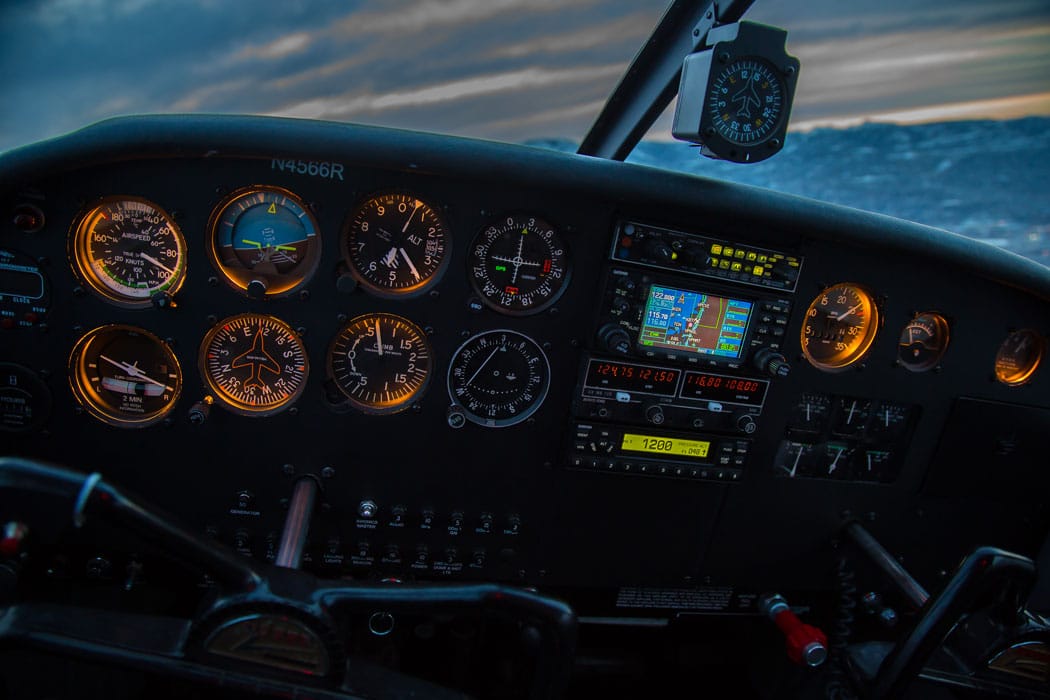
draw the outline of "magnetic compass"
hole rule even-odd
[[[706,43],[712,47],[689,55],[684,62],[672,133],[676,138],[700,144],[703,155],[740,163],[753,163],[761,161],[780,151],[783,146],[800,65],[799,61],[786,53],[785,46],[787,33],[783,30],[751,22],[741,22],[713,28],[708,34]]]

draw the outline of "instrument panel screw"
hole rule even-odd
[[[299,299],[304,302],[309,300],[310,296],[310,291],[305,289],[300,291],[299,295]]]
[[[553,307],[549,309],[548,314],[551,316],[556,316],[559,314],[559,310],[557,307]]]
[[[322,468],[321,473],[322,478],[329,479],[334,478],[336,471],[330,466],[326,466]]]
[[[781,147],[781,142],[779,138],[774,138],[769,141],[769,147],[773,149],[777,149]]]
[[[574,338],[570,340],[570,346],[574,348],[578,348],[579,346],[579,340],[575,338]]]
[[[460,336],[465,339],[469,338],[470,336],[470,331],[466,330],[462,331],[461,330]]]
[[[693,36],[695,37],[699,37],[700,35],[700,30],[698,29],[694,29],[693,32]]]
[[[211,286],[217,286],[218,282],[218,278],[215,276],[209,276],[207,280],[208,284]]]
[[[794,66],[790,65],[785,67],[784,72],[786,75],[791,76],[795,74],[796,70]]]
[[[340,323],[345,323],[348,319],[348,315],[344,313],[341,313],[337,315],[337,321]]]
[[[79,286],[75,286],[72,290],[73,296],[78,298],[82,298],[85,294],[83,287]]]
[[[163,422],[164,427],[169,428],[173,427],[175,423],[174,419],[169,416],[164,419]]]
[[[705,128],[704,133],[705,135],[709,137],[713,136],[717,133],[715,128],[710,126]]]
[[[218,319],[217,315],[212,314],[210,314],[206,316],[206,321],[209,325],[213,325],[217,323]]]
[[[542,348],[547,351],[551,350],[552,346],[552,344],[548,341],[544,341],[542,344]]]
[[[431,290],[429,293],[430,298],[435,299],[435,300],[439,298],[441,293],[437,290]]]
[[[430,336],[432,336],[435,332],[433,327],[431,326],[425,326],[423,330],[424,330],[425,335]]]
[[[289,415],[297,415],[299,411],[298,407],[293,407],[288,408]]]
[[[300,326],[295,329],[297,334],[301,337],[305,337],[307,330],[304,326]]]
[[[718,59],[721,63],[727,63],[730,58],[730,54],[727,52],[723,52],[719,54]]]
[[[282,473],[286,476],[292,476],[295,474],[295,470],[294,465],[287,463],[282,466]]]

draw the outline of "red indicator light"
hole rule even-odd
[[[506,286],[504,290],[506,294],[513,295],[517,295],[519,292],[519,288],[512,286]]]
[[[551,270],[552,266],[552,259],[546,259],[543,264],[542,270],[544,274],[549,274]]]

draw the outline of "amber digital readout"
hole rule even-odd
[[[707,441],[700,441],[647,435],[624,433],[622,442],[621,449],[628,451],[642,452],[692,458],[707,458],[711,443]]]

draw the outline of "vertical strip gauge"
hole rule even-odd
[[[175,294],[183,283],[186,270],[186,245],[183,235],[171,217],[157,205],[139,197],[120,196],[105,198],[81,217],[71,238],[70,258],[75,272],[93,293],[117,305],[128,307],[147,307],[157,293]]]
[[[254,313],[245,313],[222,320],[207,333],[200,348],[199,363],[205,383],[225,407],[238,414],[250,416],[267,416],[283,411],[294,403],[304,389],[309,370],[306,350],[299,336],[288,324],[271,316]]]
[[[110,325],[97,328],[87,333],[75,344],[69,360],[70,383],[76,399],[92,416],[112,426],[126,428],[144,427],[158,422],[172,411],[181,392],[182,376],[177,358],[163,341],[145,329],[124,325]]]
[[[264,186],[240,190],[227,197],[218,207],[211,217],[209,254],[213,264],[230,285],[252,298],[278,297],[292,293],[307,283],[315,271],[321,254],[321,244],[318,224],[303,201],[289,191],[274,186]]]

